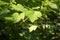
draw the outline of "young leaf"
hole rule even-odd
[[[14,23],[16,23],[20,21],[21,19],[19,13],[18,14],[17,12],[13,14],[12,17],[14,21]]]
[[[34,15],[33,14],[30,18],[30,21],[33,22],[37,20],[38,18]]]
[[[39,11],[35,11],[35,14],[34,15],[38,17],[41,17],[42,15],[43,14]]]
[[[20,13],[20,15],[19,15],[21,19],[24,19],[25,17],[25,13]]]
[[[11,3],[16,3],[15,0],[11,0]]]
[[[13,18],[11,17],[4,17],[4,19],[8,22],[13,22]]]
[[[35,25],[31,25],[33,26],[29,27],[29,32],[32,32],[34,29],[34,32],[37,28],[37,26]]]
[[[0,5],[3,5],[8,4],[8,3],[0,0]]]
[[[35,7],[32,7],[32,9],[39,9],[41,7],[39,6]]]
[[[50,8],[57,9],[57,5],[53,3],[48,6],[52,7]]]
[[[33,11],[29,11],[26,13],[31,22],[35,22],[33,21],[37,20],[37,16],[35,16]]]
[[[60,14],[60,13],[58,14],[59,16]]]
[[[10,9],[18,11],[23,11],[24,7],[20,4],[14,5],[16,4],[12,4],[11,6],[12,8]]]
[[[54,9],[57,9],[57,5],[56,4],[51,2],[51,1],[46,0],[44,4],[45,5],[49,6]]]

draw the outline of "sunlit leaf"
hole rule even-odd
[[[23,33],[19,33],[20,36],[23,36]]]
[[[0,0],[0,5],[4,5],[9,3],[2,1],[1,2]]]
[[[4,19],[8,22],[13,22],[13,18],[11,17],[4,17]]]
[[[35,16],[40,17],[42,16],[42,13],[39,11],[35,11]]]
[[[19,15],[21,19],[24,19],[25,17],[25,13],[20,13],[20,15]]]
[[[32,7],[32,9],[39,9],[41,7],[38,6],[36,7]]]
[[[59,14],[60,16],[60,13]]]
[[[57,9],[57,5],[56,4],[51,2],[52,1],[46,0],[44,4],[45,6],[49,6],[54,9]]]
[[[16,3],[15,0],[11,0],[11,3]]]
[[[23,11],[24,7],[20,4],[14,5],[16,4],[12,4],[11,6],[12,8],[10,9],[18,11]]]
[[[27,15],[31,22],[35,22],[33,21],[37,20],[37,16],[35,16],[33,11],[29,11],[28,10]]]
[[[19,13],[15,12],[16,13],[13,13],[12,17],[14,21],[14,23],[16,23],[20,21],[21,19]]]
[[[34,32],[37,28],[37,26],[35,25],[33,25],[29,27],[29,32],[32,32],[34,29]]]
[[[57,9],[57,5],[53,3],[48,6],[52,7],[50,8]]]
[[[38,18],[34,15],[33,14],[30,18],[30,21],[33,22],[37,20]]]
[[[50,5],[52,2],[48,0],[46,0],[44,3],[45,6]]]

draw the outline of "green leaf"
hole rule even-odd
[[[11,6],[12,8],[10,9],[18,11],[23,11],[24,7],[20,4],[14,5],[16,4],[12,4]]]
[[[31,25],[33,26],[29,27],[29,32],[32,32],[34,29],[34,32],[37,28],[37,26],[35,25]]]
[[[25,13],[20,13],[20,18],[23,19],[25,18]]]
[[[31,22],[35,22],[33,21],[37,20],[37,17],[35,16],[33,11],[29,11],[26,13]]]
[[[57,9],[57,5],[53,3],[48,6],[52,7],[50,8]]]
[[[20,14],[16,12],[14,13],[13,13],[12,17],[5,17],[4,19],[8,21],[13,21],[11,22],[16,23],[20,21],[20,20],[25,18],[25,13],[20,13]]]
[[[15,0],[11,0],[11,3],[16,3]]]
[[[33,22],[37,20],[38,18],[34,15],[33,14],[30,18],[30,21]]]
[[[0,5],[4,5],[9,3],[3,2],[5,1],[0,1]]]
[[[46,2],[43,2],[45,6],[50,5],[52,2],[48,0],[44,1]]]
[[[58,14],[59,16],[60,14],[60,13]]]
[[[51,2],[52,1],[46,0],[44,3],[45,6],[49,6],[54,9],[57,9],[57,5],[56,4]]]
[[[12,17],[14,21],[14,23],[16,23],[20,21],[21,19],[19,13],[15,12],[16,13],[13,13]]]
[[[39,6],[35,7],[32,7],[32,9],[39,9],[41,7]]]
[[[6,7],[6,9],[2,10],[0,14],[0,19],[7,15],[10,11],[10,9],[9,11]]]
[[[34,15],[38,17],[41,17],[42,15],[43,14],[39,11],[35,11]]]
[[[4,17],[4,19],[8,22],[13,22],[13,18],[11,17]]]

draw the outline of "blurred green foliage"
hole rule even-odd
[[[60,40],[60,1],[58,0],[0,0],[0,40]]]

